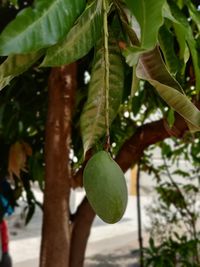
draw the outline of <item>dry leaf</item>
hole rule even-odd
[[[32,154],[32,150],[28,143],[22,142],[17,142],[11,146],[9,151],[9,155],[8,170],[10,177],[13,178],[13,174],[20,178],[20,172],[21,170],[26,171],[25,166],[26,168],[26,164],[27,156],[29,156]]]

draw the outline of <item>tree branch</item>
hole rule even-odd
[[[181,116],[177,114],[175,122],[173,127],[171,129],[168,125],[167,122],[163,119],[143,125],[143,126],[139,127],[132,137],[125,142],[121,148],[115,160],[119,165],[124,172],[125,172],[139,160],[142,155],[143,151],[149,146],[158,142],[162,141],[167,138],[172,136],[180,138],[184,135],[188,128],[184,120]]]
[[[70,267],[76,267],[83,266],[85,250],[86,248],[88,238],[90,234],[90,232],[91,226],[95,216],[95,212],[94,211],[91,207],[86,197],[85,197],[79,206],[76,213],[74,218],[71,237],[70,258]],[[77,251],[79,252],[77,255]]]
[[[176,114],[174,126],[170,128],[165,120],[161,119],[157,121],[145,124],[139,127],[130,139],[129,139],[124,143],[115,159],[123,171],[125,172],[139,160],[144,150],[149,146],[165,139],[172,136],[179,138],[183,136],[188,129],[187,125],[184,120],[180,115]],[[83,170],[86,163],[88,159],[84,163],[82,168],[74,175],[71,184],[73,188],[81,187],[83,186],[82,181]]]

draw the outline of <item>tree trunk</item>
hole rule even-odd
[[[91,207],[86,198],[84,198],[82,202],[79,206],[75,215],[73,222],[72,234],[71,238],[70,259],[70,267],[82,267],[84,263],[84,257],[88,238],[89,238],[90,231],[92,223],[95,217],[95,213],[93,209]]]
[[[71,109],[73,97],[73,84],[76,80],[76,77],[72,77],[76,67],[73,63],[72,65],[52,69],[49,80],[49,94],[48,111],[46,127],[45,154],[45,180],[44,203],[43,225],[42,232],[42,237],[40,261],[40,267],[69,267],[69,261],[70,237],[69,218],[69,202],[70,186],[69,179],[70,175],[69,160],[69,147],[70,137],[71,115]]]

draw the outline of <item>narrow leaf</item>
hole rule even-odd
[[[145,52],[145,49],[144,49],[140,47],[134,46],[130,46],[132,47],[128,47],[124,49],[123,54],[126,59],[126,63],[130,66],[135,66],[137,63],[141,54]]]
[[[196,89],[199,93],[200,89],[200,74],[199,76],[200,70],[199,53],[197,49],[197,44],[195,39],[193,35],[193,32],[187,19],[175,3],[171,3],[170,8],[171,12],[173,16],[177,22],[175,22],[174,21],[176,29],[178,27],[182,32],[183,34],[184,32],[186,42],[189,48],[191,55],[194,68],[196,83]]]
[[[165,25],[162,25],[162,26],[159,31],[159,43],[161,47],[162,52],[163,52],[166,64],[170,72],[171,73],[175,75],[178,71],[180,68],[180,64],[177,56],[174,49],[174,38],[172,34]]]
[[[184,74],[186,66],[186,64],[188,61],[190,57],[190,52],[187,44],[185,40],[185,30],[180,24],[174,23],[173,22],[173,27],[175,32],[176,38],[179,46],[179,50],[178,55],[180,59],[184,62],[184,65],[182,70],[182,74]]]
[[[158,0],[160,1],[154,0],[126,0],[126,2],[128,6],[137,20],[141,28],[141,45],[142,47],[147,49],[151,49],[156,45],[157,39],[158,31],[160,27],[163,23],[162,9],[165,2],[165,0]]]
[[[142,55],[140,59],[139,63],[137,67],[137,76],[142,79],[146,80],[153,85],[162,98],[164,99],[166,103],[179,113],[189,124],[190,129],[194,131],[200,130],[200,112],[192,102],[188,98],[184,93],[178,82],[175,81],[170,74],[166,72],[166,69],[163,61],[163,68],[161,65],[162,60],[158,48]],[[160,56],[160,63],[158,63],[158,59]]]
[[[17,17],[7,26],[0,36],[0,55],[18,54],[25,53],[33,52],[41,49],[41,48],[53,45],[63,38],[69,30],[73,24],[84,8],[86,2],[82,0],[76,0],[72,1],[68,0],[38,0],[33,8],[31,7],[26,8],[18,13]]]
[[[140,32],[140,27],[137,21],[134,16],[130,16],[131,13],[131,11],[128,15],[128,17],[130,17],[130,22],[127,21],[127,9],[126,11],[124,8],[123,2],[118,1],[114,1],[115,6],[118,12],[119,17],[122,24],[132,44],[139,46],[139,40],[141,35]]]
[[[30,67],[42,56],[43,52],[41,50],[40,52],[23,55],[13,55],[8,57],[0,66],[0,90],[10,83],[11,80],[15,77],[21,74],[27,70]]]
[[[173,127],[175,121],[174,110],[170,108],[167,114],[167,121],[170,128]]]
[[[172,16],[169,5],[166,1],[163,6],[163,17],[169,19],[169,20],[174,22],[177,23],[177,20]]]
[[[173,77],[169,72],[166,67],[159,51],[159,50],[158,46],[156,48],[149,52],[143,54],[140,58],[140,60],[137,69],[137,77],[138,75],[140,79],[141,78],[140,76],[143,72],[142,78],[143,76],[150,80],[155,80],[163,84],[165,84],[173,88],[174,88],[182,93],[185,93],[180,85]]]
[[[141,52],[137,49],[133,47],[134,48],[129,48],[125,49],[124,55],[126,56],[127,63],[131,66],[138,62],[137,61],[140,54],[142,54],[142,51],[148,51],[154,48],[157,42],[158,36],[158,31],[161,26],[163,23],[163,6],[165,2],[165,0],[159,0],[161,1],[153,0],[125,0],[125,1],[140,25],[141,38],[140,39],[140,46]]]
[[[160,95],[165,101],[170,106],[175,110],[187,121],[194,127],[193,127],[189,129],[193,129],[193,131],[200,131],[200,112],[196,107],[189,99],[189,98],[173,88],[162,84],[156,81],[152,81],[148,80],[156,89]]]
[[[81,118],[81,129],[84,148],[85,154],[105,133],[105,118],[106,114],[105,105],[106,98],[105,93],[105,83],[104,70],[105,66],[104,57],[104,50],[101,41],[97,48],[91,75],[91,81],[90,81],[88,97],[86,104],[85,104]],[[121,101],[124,81],[123,64],[119,48],[115,40],[111,39],[109,42],[109,60],[110,64],[109,75],[110,73],[109,82],[109,122],[111,124],[116,115],[117,111],[119,108]]]
[[[193,5],[192,1],[186,1],[186,3],[188,7],[190,14],[190,15],[192,18],[194,22],[195,22],[199,32],[200,32],[200,10],[199,10]]]
[[[89,5],[83,13],[78,19],[74,27],[70,31],[65,39],[60,43],[48,49],[46,56],[41,66],[57,66],[65,64],[69,64],[79,59],[86,55],[95,44],[100,37],[101,33],[102,24],[101,5],[101,1],[94,1]]]
[[[179,57],[183,62],[184,63],[180,72],[183,76],[184,75],[186,66],[187,61],[188,62],[190,55],[190,54],[187,43],[186,44],[185,31],[186,33],[185,26],[187,29],[187,26],[188,22],[184,20],[184,28],[182,25],[181,21],[179,22],[172,14],[169,6],[167,3],[164,5],[164,9],[163,16],[166,18],[170,21],[171,21],[175,32],[175,34],[179,47],[178,55]],[[185,24],[186,22],[186,26]]]
[[[13,76],[9,76],[7,77],[3,77],[5,78],[0,77],[0,90],[7,86],[7,84],[8,86],[10,82],[14,77]]]

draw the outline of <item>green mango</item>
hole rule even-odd
[[[104,151],[100,151],[93,156],[87,163],[83,173],[83,183],[86,193],[89,202],[96,213],[102,220],[110,224],[118,222],[122,217],[125,211],[127,204],[128,197],[128,193],[125,178],[123,173],[121,169],[115,161],[111,157],[108,153]]]

